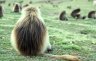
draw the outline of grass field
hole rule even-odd
[[[95,20],[93,19],[78,20],[74,19],[70,16],[71,11],[76,8],[80,7],[81,9],[82,16],[83,15],[87,15],[90,10],[96,10],[94,6],[93,7],[92,2],[88,2],[87,0],[75,0],[71,2],[72,1],[66,0],[61,0],[62,2],[58,4],[57,3],[56,1],[54,3],[59,6],[57,7],[53,7],[51,4],[47,3],[39,3],[38,0],[34,0],[36,1],[33,1],[33,5],[41,6],[40,8],[42,15],[42,16],[45,22],[49,32],[50,41],[53,47],[53,51],[49,53],[54,54],[60,54],[58,55],[67,54],[78,55],[82,61],[96,61],[96,18]],[[14,26],[14,25],[19,18],[21,14],[19,13],[12,13],[12,6],[10,7],[9,8],[7,4],[10,3],[15,2],[12,0],[8,0],[6,4],[4,4],[4,17],[0,19],[0,61],[63,61],[61,60],[54,60],[50,59],[47,57],[34,56],[30,57],[25,57],[18,54],[17,53],[12,47],[10,43],[10,35],[12,30]],[[67,21],[62,21],[58,20],[59,13],[63,10],[66,10],[68,15],[69,20]],[[72,6],[72,9],[68,9],[67,6]],[[26,2],[28,2],[28,0],[23,0]],[[60,1],[60,0],[56,0],[58,1]]]

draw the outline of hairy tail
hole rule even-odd
[[[80,61],[80,60],[77,56],[69,55],[57,55],[47,54],[43,54],[43,55],[51,58],[52,59],[58,59],[62,60],[75,61]]]

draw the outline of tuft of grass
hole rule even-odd
[[[69,45],[63,45],[61,46],[65,48],[63,49],[68,49],[69,51],[69,49],[73,50],[77,50],[78,51],[82,50],[82,46],[81,48],[80,46],[73,44]]]
[[[96,31],[94,30],[89,29],[91,30],[84,29],[86,30],[81,30],[80,33],[83,34],[92,34],[96,33]]]

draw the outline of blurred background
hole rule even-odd
[[[13,28],[15,24],[20,17],[21,16],[21,12],[25,5],[34,5],[39,7],[41,12],[42,18],[44,19],[46,26],[48,29],[50,41],[52,45],[53,49],[53,51],[49,53],[52,54],[60,54],[58,55],[66,54],[70,54],[79,56],[82,61],[96,61],[96,0],[0,0],[0,4],[2,7],[3,16],[0,17],[0,61],[64,61],[62,60],[56,60],[50,59],[47,57],[36,56],[29,57],[25,57],[18,54],[12,47],[10,43],[10,35]],[[78,19],[77,17],[73,18],[71,14],[77,8],[81,9],[80,10],[79,15],[80,18]],[[15,3],[17,3],[19,4],[21,8],[19,12],[15,12],[13,11]],[[62,11],[64,11],[66,12],[65,17],[69,20],[60,20],[59,18]],[[88,14],[90,11],[94,11],[93,15],[92,13],[92,18],[88,18]],[[84,20],[83,18],[82,20],[81,16],[85,16]],[[1,15],[1,10],[0,13]]]

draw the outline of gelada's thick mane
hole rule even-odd
[[[38,17],[38,16],[33,15],[30,11],[30,14],[25,17],[22,21],[23,22],[19,27],[17,23],[17,25],[16,28],[17,26],[16,31],[16,35],[17,39],[16,37],[17,43],[18,45],[17,46],[21,53],[21,54],[29,56],[32,55],[37,55],[41,50],[41,48],[43,44],[43,40],[46,32],[46,28],[39,18]]]

